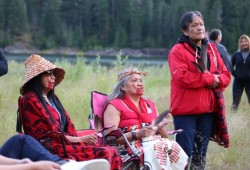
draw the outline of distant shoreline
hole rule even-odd
[[[13,45],[3,48],[4,53],[15,54],[26,54],[28,55],[34,53],[38,54],[55,55],[78,55],[83,56],[81,55],[95,56],[99,55],[100,56],[107,56],[114,57],[120,54],[123,56],[144,57],[152,57],[156,56],[161,57],[167,57],[169,51],[167,49],[159,48],[149,48],[137,49],[125,48],[118,50],[120,49],[111,48],[98,50],[94,50],[84,51],[80,49],[77,49],[65,47],[50,49],[47,50],[29,49],[23,46],[16,46]]]
[[[78,55],[58,54],[43,54],[37,53],[39,54],[50,61],[54,62],[59,61],[67,61],[73,64],[77,62],[78,57],[83,60],[86,64],[96,63],[97,61],[100,65],[107,66],[114,66],[114,64],[117,60],[116,57],[112,56],[108,56],[100,55],[100,58],[97,59],[97,56],[87,55],[85,54],[81,56],[81,55],[76,56]],[[124,63],[122,64],[135,65],[145,65],[150,66],[148,65],[155,66],[162,66],[167,64],[167,57],[161,57],[157,56],[149,57],[142,56],[140,57],[128,56],[127,58],[123,58],[126,60],[122,60],[120,61]],[[5,53],[7,60],[9,61],[24,62],[30,54],[21,54]],[[122,56],[122,58],[124,57],[126,56]]]

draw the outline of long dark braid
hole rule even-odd
[[[47,105],[46,101],[43,96],[42,89],[41,78],[41,74],[31,79],[25,86],[26,92],[31,91],[33,91],[37,96],[39,100],[45,109],[48,114],[49,114],[52,119],[50,119],[54,122],[52,123],[56,123],[54,118],[52,116],[47,107]],[[53,101],[55,105],[61,116],[61,130],[64,131],[65,131],[68,125],[67,119],[65,113],[65,111],[59,99],[55,96],[54,91],[55,90],[53,90],[49,92],[47,98],[48,96],[48,99]]]

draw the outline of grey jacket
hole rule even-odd
[[[211,41],[215,43],[219,53],[220,53],[220,57],[221,56],[223,61],[225,65],[229,72],[230,71],[232,73],[234,69],[233,68],[231,62],[231,58],[227,51],[226,47],[223,45],[217,42]]]

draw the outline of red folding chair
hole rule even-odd
[[[105,106],[107,103],[107,94],[102,93],[97,91],[92,91],[91,94],[91,112],[89,116],[90,128],[91,129],[96,129],[97,131],[103,128],[103,114],[105,107]]]

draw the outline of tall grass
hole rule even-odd
[[[118,57],[112,68],[107,68],[99,64],[98,56],[95,64],[86,65],[84,59],[78,58],[76,63],[72,64],[66,61],[57,62],[56,65],[63,67],[66,72],[65,79],[56,88],[56,92],[64,106],[69,113],[77,129],[89,128],[89,124],[87,118],[90,111],[90,94],[92,90],[96,90],[106,93],[110,93],[116,81],[118,72],[128,66],[125,61]],[[231,90],[231,84],[225,91],[225,95],[227,115],[227,119],[231,142],[230,148],[226,149],[212,142],[209,144],[207,160],[207,169],[216,170],[241,169],[243,170],[250,169],[250,146],[250,132],[249,128],[250,124],[249,111],[249,106],[244,93],[240,107],[240,108],[237,114],[231,113],[230,108],[232,95]],[[13,61],[9,61],[9,73],[6,75],[0,78],[0,145],[4,143],[9,137],[15,134],[17,102],[19,95],[19,89],[22,83],[24,74],[24,64]],[[170,77],[167,65],[161,66],[146,66],[140,65],[138,66],[141,70],[149,72],[149,75],[143,79],[146,87],[145,96],[151,98],[157,105],[159,112],[161,112],[169,108],[170,88]],[[170,130],[173,126],[169,126]]]

